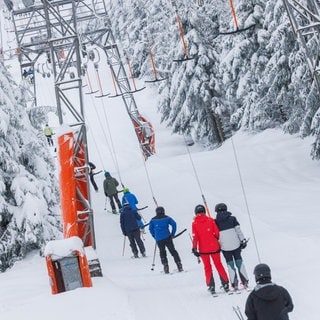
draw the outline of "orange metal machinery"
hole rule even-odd
[[[52,294],[55,294],[75,289],[81,287],[91,287],[92,283],[87,259],[83,247],[79,248],[79,243],[82,247],[82,242],[80,238],[76,237],[70,237],[72,238],[61,240],[55,240],[48,243],[46,249],[46,261]],[[62,257],[57,254],[61,245],[62,241],[64,248],[68,248],[68,253],[65,252]]]
[[[83,145],[75,146],[76,142],[73,132],[67,132],[58,137],[59,176],[60,186],[60,198],[63,226],[63,233],[64,239],[69,239],[73,237],[79,238],[84,247],[92,246],[92,236],[90,232],[89,219],[90,212],[86,206],[88,195],[88,183],[86,177],[86,167],[85,154]],[[92,285],[88,262],[84,252],[71,247],[71,253],[56,260],[53,253],[46,256],[47,267],[50,280],[51,288],[53,294],[59,293],[79,287],[91,287]],[[75,157],[75,150],[78,151]]]

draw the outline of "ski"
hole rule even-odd
[[[210,293],[212,297],[217,297],[221,295],[233,295],[233,292],[231,291],[226,292],[224,291],[218,291],[214,292],[214,293],[209,291],[209,293]]]
[[[106,209],[107,212],[115,215],[119,215],[119,211],[116,211],[114,212],[111,210]]]
[[[233,310],[238,318],[240,320],[244,320],[244,317],[239,306],[233,306]]]

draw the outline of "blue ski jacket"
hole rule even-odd
[[[138,201],[135,195],[129,192],[127,192],[123,195],[122,200],[122,205],[126,204],[124,203],[129,203],[130,207],[134,210],[137,210],[137,208],[136,204],[138,204]]]
[[[164,215],[156,215],[155,217],[151,219],[149,226],[149,230],[152,236],[157,242],[164,239],[171,237],[169,236],[174,236],[176,232],[176,223],[171,217]]]

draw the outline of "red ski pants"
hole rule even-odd
[[[204,266],[205,278],[207,286],[211,285],[213,280],[213,273],[212,269],[211,260],[212,260],[216,269],[217,270],[221,280],[222,284],[227,283],[229,282],[227,274],[221,262],[220,253],[216,253],[212,254],[201,254],[201,259],[203,263]]]

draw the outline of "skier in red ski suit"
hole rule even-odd
[[[219,234],[219,230],[213,218],[207,216],[205,208],[203,205],[197,205],[195,208],[195,217],[192,224],[192,252],[196,257],[200,257],[202,261],[204,266],[205,278],[208,289],[211,293],[215,293],[215,285],[212,268],[211,261],[212,260],[219,274],[222,286],[227,293],[229,290],[229,280],[226,272],[221,262],[220,253]]]

